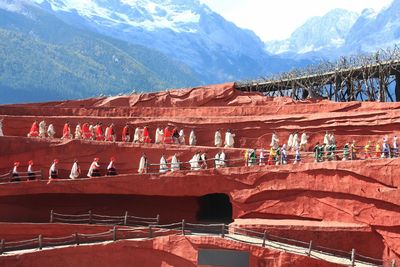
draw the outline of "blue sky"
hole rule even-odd
[[[289,37],[292,32],[298,27],[302,25],[307,19],[313,16],[320,16],[325,14],[331,10],[337,8],[342,8],[361,13],[364,8],[372,8],[378,11],[391,3],[393,0],[199,0],[203,3],[207,4],[209,7],[237,25],[241,27],[253,30],[263,41],[285,39]]]

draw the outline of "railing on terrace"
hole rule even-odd
[[[324,260],[323,255],[331,256],[347,261],[352,267],[359,263],[373,266],[392,267],[396,267],[396,260],[388,262],[359,254],[355,248],[350,251],[335,249],[322,246],[314,245],[312,241],[308,242],[268,234],[267,231],[261,232],[224,224],[200,224],[188,223],[183,220],[180,222],[163,225],[155,224],[144,227],[129,227],[119,228],[115,226],[110,230],[103,232],[91,234],[85,234],[77,233],[70,235],[59,237],[47,237],[40,235],[32,239],[17,241],[7,241],[1,238],[0,245],[0,255],[9,252],[30,249],[42,249],[46,247],[53,247],[73,245],[132,239],[154,238],[169,235],[186,235],[209,236],[217,236],[234,241],[256,246],[272,248],[316,258]]]
[[[13,176],[12,172],[7,173],[2,175],[0,175],[0,183],[11,182],[23,181],[42,180],[44,176],[42,171],[41,170],[39,171],[34,171],[30,173],[26,172],[19,172],[17,177],[13,177]]]
[[[195,169],[191,168],[190,162],[179,162],[179,169],[174,172],[195,171],[217,168],[217,160],[220,168],[226,168],[248,166],[248,167],[269,165],[277,167],[281,164],[281,159],[269,161],[267,153],[266,156],[261,162],[260,157],[256,157],[254,161],[250,163],[250,160],[245,161],[244,157],[231,159],[220,160],[215,158],[210,158],[206,160],[206,166],[201,166],[205,161],[199,161],[200,167]],[[320,159],[319,163],[330,161],[340,161],[344,160],[344,150],[337,150],[330,152],[324,152]],[[160,172],[160,166],[163,164],[152,163],[148,163],[146,170],[143,174],[152,175],[157,175],[172,171],[172,163],[168,161],[165,172]],[[368,153],[370,155],[369,160],[376,160],[384,158],[399,158],[399,150],[391,149],[388,155],[383,157],[371,156],[376,154],[375,150]],[[364,152],[358,152],[354,154],[349,151],[346,160],[351,161],[358,161],[365,160],[367,154]],[[301,161],[298,163],[312,162],[316,162],[315,153],[313,152],[301,152]],[[12,180],[12,173],[8,173],[0,176],[0,183],[10,183]],[[295,160],[295,155],[291,153],[287,155],[287,162],[285,165],[293,164]],[[43,180],[43,171],[36,171],[36,180]],[[18,177],[23,181],[29,181],[29,176],[25,173],[19,173],[24,175]],[[133,169],[133,172],[121,174],[119,175],[124,175],[136,173],[138,169]],[[357,147],[357,151],[363,150],[363,147]],[[70,180],[68,179],[58,178],[61,180]],[[378,153],[384,155],[383,151]],[[87,179],[86,177],[76,179]]]
[[[50,212],[50,223],[54,223],[58,222],[63,223],[74,223],[81,224],[79,223],[96,224],[113,225],[136,226],[146,226],[150,225],[159,224],[160,216],[158,215],[155,217],[140,217],[129,215],[127,210],[122,216],[116,216],[104,215],[96,214],[91,211],[87,213],[83,214],[65,214],[57,213],[52,210]]]

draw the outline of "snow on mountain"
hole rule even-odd
[[[197,73],[205,83],[221,82],[244,79],[258,78],[273,72],[287,70],[300,63],[297,61],[280,59],[279,57],[271,56],[265,51],[263,42],[251,31],[240,28],[225,19],[198,0],[32,0],[39,4],[44,9],[71,25],[90,30],[112,37],[158,50],[171,57],[186,64]]]
[[[378,13],[374,12],[371,10],[365,10],[349,32],[343,50],[345,53],[349,53],[372,52],[394,46],[400,44],[400,0],[394,0],[391,5],[385,8]]]
[[[301,54],[335,48],[339,48],[345,43],[345,39],[348,33],[358,18],[360,14],[342,9],[335,9],[321,17],[315,17],[311,18],[294,32],[292,34],[288,39],[281,41],[266,42],[266,50],[272,54],[293,53]]]

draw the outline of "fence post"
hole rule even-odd
[[[157,225],[159,225],[160,221],[160,215],[158,214],[156,218],[157,222]]]
[[[149,238],[153,238],[153,234],[152,227],[153,226],[149,225]]]
[[[79,245],[79,234],[77,233],[75,233],[74,237],[75,235],[75,241],[76,245]]]
[[[5,240],[3,239],[1,239],[0,244],[0,254],[1,256],[4,252],[5,248]]]
[[[183,218],[182,223],[182,235],[185,235],[185,221]]]
[[[397,260],[393,259],[391,265],[391,267],[396,267],[396,261]],[[2,239],[2,241],[3,241],[3,240]]]
[[[355,256],[356,252],[354,248],[353,248],[351,252],[351,266],[355,266]]]
[[[50,223],[53,223],[54,221],[54,213],[52,209],[50,212]]]
[[[89,224],[92,224],[92,212],[90,209],[88,213],[89,217]]]
[[[225,236],[225,224],[222,224],[221,229],[221,237],[224,238]]]
[[[262,247],[265,247],[266,240],[266,236],[267,234],[266,230],[264,230],[263,237]]]
[[[309,245],[309,246],[307,254],[310,258],[312,250],[312,245],[313,241],[311,239]]]
[[[128,215],[128,211],[125,211],[124,221],[124,225],[127,225]]]
[[[39,250],[42,250],[42,245],[43,247],[42,240],[42,235],[39,235],[38,238],[38,246]]]
[[[117,228],[118,227],[114,226],[113,231],[113,241],[116,241],[117,239]]]

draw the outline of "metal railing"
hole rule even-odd
[[[69,245],[78,245],[86,243],[93,243],[141,238],[152,238],[169,235],[183,235],[216,236],[251,245],[263,247],[267,247],[304,255],[310,257],[315,257],[320,254],[332,256],[349,261],[350,266],[355,266],[357,262],[373,266],[389,267],[397,267],[395,259],[388,263],[383,260],[365,256],[356,252],[356,248],[349,251],[334,249],[316,245],[312,241],[308,242],[282,237],[270,234],[266,231],[262,232],[225,224],[201,224],[187,223],[184,219],[180,222],[162,225],[158,224],[151,224],[146,227],[129,227],[119,228],[115,226],[110,230],[103,232],[91,234],[82,234],[76,233],[72,235],[57,237],[44,237],[42,234],[35,238],[21,241],[7,241],[1,238],[0,245],[0,255],[6,252],[17,251],[27,249],[41,249],[45,247],[53,247]],[[318,259],[324,260],[322,257]],[[53,213],[53,220],[55,213]]]
[[[137,226],[146,226],[151,225],[158,224],[160,220],[160,216],[158,215],[155,217],[140,217],[129,215],[127,210],[122,216],[116,216],[104,215],[96,214],[91,211],[87,213],[81,214],[65,214],[57,213],[52,210],[50,212],[50,223],[54,223],[58,222],[63,223],[74,223],[78,224],[82,223],[86,224],[93,224],[114,225]]]

